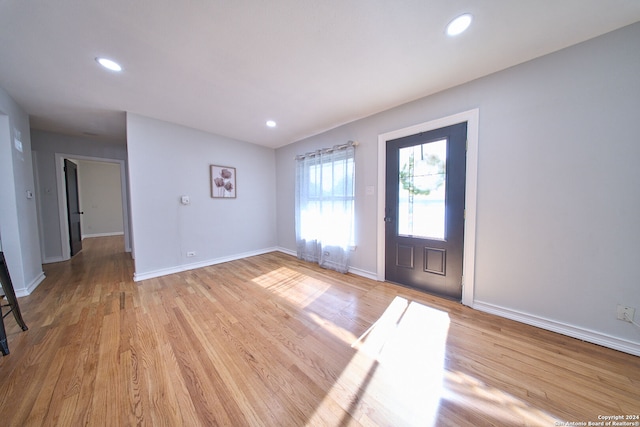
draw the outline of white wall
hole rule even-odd
[[[278,246],[295,251],[293,202],[294,154],[351,140],[359,141],[356,158],[356,182],[357,248],[352,261],[355,269],[376,274],[376,196],[365,195],[365,187],[377,185],[377,135],[479,107],[478,189],[474,307],[640,355],[640,334],[636,327],[616,319],[616,306],[620,303],[636,307],[640,319],[640,291],[636,266],[640,257],[640,188],[638,131],[635,126],[640,116],[640,57],[638,49],[640,23],[509,69],[278,149],[276,153],[277,168]]]
[[[129,163],[133,245],[135,256],[135,279],[139,280],[272,250],[276,245],[275,218],[275,150],[132,114],[127,114],[127,132]],[[237,172],[237,199],[214,199],[210,197],[210,181],[209,168],[211,164],[235,167]],[[191,205],[182,205],[179,200],[183,194],[190,197]],[[197,252],[195,257],[187,257],[187,251]]]
[[[82,238],[112,235],[120,235],[124,233],[123,213],[120,168],[119,164],[103,162],[79,160],[78,164],[80,208],[83,213],[81,220]]]
[[[98,141],[94,139],[70,136],[36,130],[32,130],[32,148],[35,154],[38,184],[38,195],[40,223],[42,231],[41,241],[42,251],[42,258],[45,263],[65,260],[63,244],[68,245],[68,235],[61,225],[59,203],[65,203],[59,200],[59,180],[57,174],[56,155],[64,154],[73,159],[104,159],[120,161],[126,166],[127,150],[126,141]],[[125,232],[125,250],[130,251],[129,235]],[[128,213],[121,216],[127,221],[123,226],[128,230]],[[123,211],[128,212],[128,206],[124,206]]]
[[[31,142],[28,116],[2,88],[0,88],[0,234],[2,238],[2,249],[5,255],[15,291],[18,296],[28,295],[44,278],[40,253],[36,201],[36,197],[27,198],[27,192],[35,194],[31,153]]]

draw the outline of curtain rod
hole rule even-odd
[[[318,155],[348,148],[349,147],[354,147],[359,145],[358,141],[349,140],[346,144],[336,145],[330,148],[326,148],[317,150],[313,152],[308,152],[302,155],[296,155],[294,160],[301,160],[308,157],[313,157]]]

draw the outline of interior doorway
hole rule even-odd
[[[64,169],[65,159],[105,163],[111,163],[119,165],[120,183],[120,194],[122,210],[122,218],[124,238],[124,252],[131,252],[130,223],[129,209],[128,204],[126,170],[124,160],[92,157],[60,153],[55,154],[56,171],[58,195],[58,205],[60,220],[60,239],[62,251],[62,261],[67,260],[71,258],[71,248],[69,242],[70,227],[67,206],[66,181]]]

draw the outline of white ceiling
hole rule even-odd
[[[33,128],[74,135],[97,134],[99,138],[125,139],[125,110],[268,147],[278,147],[594,37],[640,20],[640,0],[199,0],[184,1],[132,0],[0,0],[0,84],[29,114]],[[455,39],[444,34],[447,22],[464,11],[475,15],[470,30]],[[99,55],[120,61],[125,70],[118,74],[101,69],[94,60]],[[267,119],[278,121],[275,129],[264,126]]]

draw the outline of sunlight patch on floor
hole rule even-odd
[[[459,371],[446,371],[444,392],[442,398],[460,405],[471,408],[476,413],[485,414],[492,419],[499,420],[506,425],[517,425],[546,426],[555,425],[557,419],[546,413],[536,408],[507,392],[494,387],[489,386],[475,377]],[[523,384],[523,389],[527,386]]]
[[[322,406],[336,402],[354,418],[363,424],[402,425],[434,425],[442,391],[444,357],[449,320],[448,313],[396,296],[377,321],[360,337],[352,341],[351,346],[357,351],[319,407],[308,425],[322,421],[321,416],[326,410]],[[344,339],[345,334],[340,331],[339,335]]]
[[[321,425],[333,419],[343,411],[347,411],[351,417],[361,423],[378,423],[398,425],[437,425],[441,401],[445,401],[492,421],[508,424],[551,425],[557,420],[506,391],[487,385],[473,376],[460,371],[447,371],[445,367],[447,338],[450,324],[448,313],[402,297],[396,296],[377,320],[360,337],[356,337],[352,332],[313,312],[308,313],[310,319],[330,334],[352,347],[356,352],[317,408],[308,425]],[[253,279],[254,283],[301,308],[305,308],[330,289],[330,285],[288,268],[282,267]]]
[[[312,313],[312,319],[327,331],[345,342],[352,336],[351,347],[357,351],[318,407],[307,425],[323,425],[331,415],[335,416],[338,406],[349,413],[342,421],[347,422],[351,417],[362,424],[431,426],[440,424],[440,403],[446,401],[466,412],[487,420],[505,425],[553,425],[556,419],[507,392],[487,385],[473,376],[460,371],[449,371],[445,368],[447,339],[450,323],[449,314],[443,311],[396,296],[374,324],[356,340],[350,332]]]
[[[327,291],[331,285],[285,267],[282,267],[252,279],[252,281],[275,295],[288,301],[300,308],[306,307]]]
[[[393,407],[401,408],[403,420],[411,424],[428,425],[435,421],[442,392],[446,343],[450,320],[447,313],[401,297],[395,297],[383,314],[368,332],[363,335],[353,346],[376,360],[380,363],[376,379],[380,384],[380,388],[385,390],[393,400]]]

